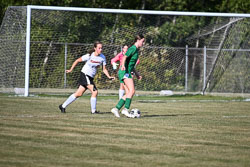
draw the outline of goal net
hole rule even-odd
[[[142,14],[137,12],[131,13],[114,12],[100,9],[93,9],[93,11],[81,11],[81,7],[74,11],[61,8],[50,8],[44,9],[32,9],[31,13],[30,28],[28,84],[30,88],[44,90],[77,88],[80,71],[84,63],[80,64],[74,69],[72,73],[66,75],[65,70],[70,68],[74,60],[87,53],[88,50],[92,48],[95,41],[100,40],[103,44],[103,53],[106,57],[107,61],[107,69],[112,75],[117,77],[117,70],[113,70],[110,61],[114,56],[120,52],[123,45],[131,45],[135,35],[140,33],[145,35],[146,43],[139,51],[140,64],[136,68],[144,78],[140,81],[135,79],[136,90],[151,91],[169,90],[183,92],[213,92],[250,93],[250,60],[249,31],[250,21],[248,17],[238,17],[198,16],[175,14]],[[26,86],[27,78],[25,74],[27,63],[26,43],[27,27],[27,7],[9,7],[6,12],[0,28],[0,88],[1,92],[16,92]],[[119,81],[109,81],[100,69],[95,78],[95,83],[98,89],[109,90],[119,90]]]

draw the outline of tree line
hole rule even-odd
[[[10,6],[20,6],[33,5],[56,6],[79,7],[96,8],[100,8],[123,9],[151,10],[168,11],[179,11],[202,12],[214,12],[235,13],[250,13],[250,4],[248,0],[219,0],[221,1],[213,0],[202,0],[198,1],[194,0],[81,0],[83,1],[75,0],[60,0],[62,1],[54,0],[42,0],[44,1],[38,0],[1,0],[0,7],[0,21],[2,22],[3,17],[6,10]]]

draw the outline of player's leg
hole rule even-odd
[[[125,96],[123,96],[123,97],[119,99],[118,103],[115,108],[112,108],[111,111],[116,117],[120,117],[119,112],[119,111],[123,106],[125,103]],[[125,71],[123,71],[119,70],[118,75],[120,83],[121,86],[121,83],[124,87],[123,75],[124,77]]]
[[[126,98],[126,94],[122,96],[119,101],[117,105],[116,106],[117,109],[119,110],[124,106]],[[128,93],[128,89],[126,85],[125,86],[123,82],[122,85],[123,83],[123,87],[126,93],[127,91]]]
[[[117,103],[116,107],[118,111],[124,106],[126,98],[126,93],[125,95],[122,96],[119,100],[118,105]],[[120,80],[121,85],[122,84],[125,91],[125,93],[129,92],[128,91],[128,89],[126,85],[125,85],[123,80]]]
[[[120,99],[124,96],[125,92],[124,83],[120,83],[119,95],[119,99]]]
[[[86,88],[81,85],[80,85],[76,92],[69,96],[68,98],[63,104],[59,105],[59,108],[63,114],[64,113],[66,112],[66,107],[73,102],[79,97],[83,95],[82,94],[86,91]]]
[[[91,113],[94,114],[98,113],[96,109],[97,101],[98,90],[97,89],[95,85],[93,84],[91,84],[87,86],[88,88],[91,92],[90,105],[91,103]]]
[[[125,92],[125,93],[122,97],[125,101],[126,99],[126,95],[128,91],[128,87],[124,84],[123,85]]]
[[[111,109],[111,111],[116,117],[120,117],[119,112],[119,111],[123,106],[125,103],[126,95],[125,95],[121,98],[120,98],[115,108]],[[125,86],[124,88],[126,89]]]
[[[129,117],[131,116],[128,111],[129,111],[130,105],[131,105],[132,97],[134,96],[135,90],[134,86],[134,82],[132,78],[127,78],[125,79],[124,80],[125,86],[127,87],[126,98],[125,103],[125,107],[122,111],[122,114],[127,115],[125,116]]]
[[[132,78],[128,78],[124,79],[125,86],[127,87],[126,98],[132,98],[134,96],[135,92],[134,82]]]

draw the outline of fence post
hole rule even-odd
[[[203,76],[203,90],[205,90],[206,84],[206,63],[207,53],[206,46],[204,46],[204,64],[203,69],[204,67],[203,71],[204,69]],[[202,91],[203,96],[204,94],[206,93]]]
[[[65,43],[65,56],[64,69],[64,88],[66,88],[67,84],[66,76],[67,64],[67,43]]]
[[[186,54],[185,59],[186,57],[185,70],[185,92],[187,92],[188,86],[188,45],[186,45]]]

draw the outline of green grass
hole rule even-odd
[[[61,114],[57,106],[67,99],[63,96],[50,96],[46,95],[26,98],[22,97],[9,96],[6,94],[0,94],[0,166],[6,167],[13,166],[22,166],[26,167],[31,166],[44,166],[48,167],[53,166],[79,166],[124,167],[131,166],[135,167],[170,166],[218,166],[222,167],[235,166],[250,166],[250,102],[245,101],[241,98],[218,97],[194,95],[165,97],[161,96],[139,96],[135,97],[132,103],[132,108],[139,108],[142,113],[142,117],[138,119],[130,119],[123,117],[117,119],[110,113],[110,109],[116,105],[117,101],[116,96],[100,96],[98,99],[98,109],[102,114],[94,115],[90,114],[89,96],[83,96],[69,106],[66,114]]]

